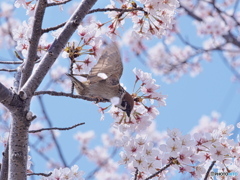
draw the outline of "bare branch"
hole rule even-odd
[[[57,30],[58,29],[62,27],[67,23],[65,22],[56,26],[44,29],[42,29],[42,34],[47,33],[51,31]]]
[[[18,70],[16,69],[6,69],[2,68],[4,69],[0,69],[0,71],[12,72],[16,72]]]
[[[153,178],[157,175],[161,173],[169,167],[174,164],[176,164],[176,160],[177,162],[176,158],[170,159],[170,162],[165,166],[155,173],[145,179],[145,180],[149,180]]]
[[[180,3],[180,7],[184,9],[190,16],[191,17],[199,21],[203,21],[203,19],[198,16],[191,11],[189,10],[181,4]]]
[[[0,61],[0,64],[22,64],[22,62],[20,61]]]
[[[98,0],[83,0],[80,4],[76,9],[74,13],[68,21],[64,27],[62,32],[61,33],[58,38],[55,39],[48,51],[44,56],[34,74],[32,74],[28,80],[24,85],[21,90],[22,91],[28,96],[26,97],[31,97],[34,93],[35,89],[36,90],[51,67],[60,53],[67,43],[69,39],[75,31],[78,26],[82,20],[86,15],[90,9],[95,3]]]
[[[85,179],[87,180],[92,178],[94,175],[95,174],[108,163],[109,159],[114,157],[116,154],[118,150],[118,148],[115,148],[112,152],[109,158],[105,158],[107,159],[97,167],[87,175]]]
[[[213,161],[209,167],[206,174],[204,178],[204,180],[207,180],[210,172],[216,162],[217,161]]]
[[[52,6],[56,6],[65,4],[71,1],[72,0],[67,0],[62,2],[56,3],[48,3],[47,7],[48,5],[48,7]]]
[[[146,13],[148,13],[143,9],[145,8],[139,7],[135,8],[129,9],[113,8],[100,8],[94,9],[89,11],[88,14],[91,14],[97,12],[105,12],[110,11],[123,12],[127,12],[138,11],[142,11]]]
[[[40,176],[48,177],[53,173],[51,172],[47,174],[43,173],[28,173],[27,176],[37,175]]]
[[[44,128],[36,130],[30,130],[29,133],[35,133],[47,130],[69,130],[81,125],[84,125],[86,123],[79,123],[70,127],[62,128],[56,127],[48,128]]]
[[[138,169],[139,168],[135,167],[136,171],[135,172],[134,180],[137,180],[138,173]]]
[[[59,155],[62,161],[64,166],[67,167],[67,164],[62,152],[62,151],[58,142],[53,132],[51,130],[51,136],[55,144]],[[39,100],[42,111],[42,112],[44,115],[46,119],[49,126],[50,127],[52,127],[52,124],[49,117],[47,113],[41,97],[39,96],[38,98]]]
[[[225,64],[231,71],[236,77],[239,81],[240,79],[240,75],[238,71],[231,65],[223,54],[224,53],[220,52],[220,56],[222,57],[223,61]]]
[[[30,45],[28,49],[28,55],[26,61],[26,62],[23,68],[24,72],[21,77],[20,83],[20,87],[24,87],[23,86],[29,78],[31,76],[33,68],[35,64],[35,60],[37,59],[37,52],[40,36],[41,38],[42,33],[41,29],[43,21],[43,17],[45,13],[45,10],[47,6],[47,0],[41,0],[37,1],[34,19],[31,37],[30,40]]]
[[[31,150],[33,149],[34,150],[45,160],[48,162],[51,162],[49,163],[54,164],[52,161],[52,159],[47,156],[46,153],[43,152],[37,149],[35,145],[30,144]]]
[[[54,96],[60,96],[69,97],[73,98],[86,100],[88,101],[92,101],[105,102],[109,102],[109,100],[105,99],[104,99],[101,101],[99,101],[99,100],[95,98],[91,98],[79,95],[75,95],[70,93],[59,92],[53,91],[38,91],[34,93],[35,97],[37,95],[42,95],[46,94]]]

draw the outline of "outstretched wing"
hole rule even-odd
[[[112,43],[105,46],[101,56],[100,57],[98,62],[91,70],[87,78],[90,82],[91,83],[95,83],[104,80],[103,77],[98,77],[102,75],[100,74],[105,74],[107,79],[105,80],[111,85],[117,85],[122,74],[123,68],[123,66],[119,50],[116,44],[114,43]]]

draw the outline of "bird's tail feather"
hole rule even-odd
[[[83,89],[84,91],[85,85],[72,75],[71,74],[67,74],[66,72],[66,74],[71,80],[75,86],[75,87],[79,94],[82,94]]]

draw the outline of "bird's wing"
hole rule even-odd
[[[95,83],[104,80],[104,78],[98,76],[104,75],[105,76],[106,74],[106,81],[112,83],[112,85],[114,85],[118,84],[123,71],[123,66],[119,50],[116,44],[114,43],[113,43],[106,45],[106,46],[103,51],[102,54],[99,59],[97,64],[92,68],[87,78],[90,82],[91,83]]]

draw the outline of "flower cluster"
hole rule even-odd
[[[88,74],[91,69],[97,62],[96,59],[98,59],[101,54],[102,37],[101,36],[96,30],[97,29],[94,24],[84,27],[82,26],[84,25],[79,25],[78,30],[78,34],[80,38],[79,42],[75,42],[69,43],[62,54],[63,59],[64,58],[69,58],[73,64],[74,66],[72,70],[76,73],[79,74]],[[86,59],[81,60],[77,60],[78,57],[82,56]]]
[[[120,163],[126,165],[130,170],[134,172],[136,167],[139,172],[137,180],[144,179],[158,171],[170,162],[173,157],[176,160],[170,169],[165,170],[160,174],[156,175],[161,179],[166,179],[166,174],[170,171],[176,170],[184,174],[188,173],[192,177],[195,179],[203,179],[208,169],[213,161],[216,161],[214,168],[221,172],[236,172],[240,173],[239,169],[240,163],[240,148],[239,143],[235,143],[234,141],[229,139],[229,137],[234,129],[232,125],[228,126],[224,123],[220,123],[219,126],[212,130],[212,132],[198,133],[183,135],[178,129],[168,130],[167,133],[167,137],[164,143],[155,145],[142,137],[130,137],[124,136],[121,143],[118,143],[125,149],[120,154],[121,158]]]
[[[67,167],[65,168],[54,169],[52,173],[49,177],[45,177],[41,179],[46,180],[61,180],[59,179],[64,180],[84,180],[83,176],[82,178],[83,172],[78,170],[80,168],[76,165],[75,165],[70,168]]]
[[[118,108],[113,105],[108,112],[110,113],[115,120],[115,122],[118,128],[119,128],[123,131],[135,132],[135,131],[139,132],[146,129],[152,122],[152,120],[156,118],[157,115],[159,115],[159,111],[157,109],[158,106],[165,106],[166,104],[165,100],[166,98],[167,97],[156,91],[161,87],[157,85],[155,79],[153,79],[150,73],[143,72],[143,71],[135,68],[133,71],[136,77],[136,79],[135,86],[138,81],[141,83],[139,88],[132,95],[134,99],[135,103],[130,117],[128,118],[124,112]],[[151,103],[148,106],[147,103]]]
[[[190,72],[190,75],[193,77],[197,75],[201,72],[202,68],[199,63],[200,59],[199,57],[194,57],[194,50],[190,46],[186,46],[183,48],[178,47],[174,46],[168,49],[161,43],[159,43],[154,46],[148,50],[148,65],[152,70],[155,74],[163,76],[163,80],[167,82],[172,82],[176,81],[185,74]]]
[[[223,20],[212,17],[206,17],[203,22],[195,22],[198,30],[198,34],[201,35],[209,35],[218,36],[225,35],[229,30],[228,26],[226,26]]]
[[[125,18],[130,18],[133,23],[133,31],[137,33],[140,37],[149,38],[154,35],[160,38],[165,32],[165,30],[173,28],[172,27],[174,14],[180,3],[176,0],[168,1],[158,1],[160,0],[152,1],[149,0],[145,1],[139,0],[137,1],[133,1],[129,2],[129,1],[120,2],[122,9],[132,10],[134,11],[122,12],[110,11],[105,13],[109,15],[107,16],[112,19],[112,23],[108,26],[110,35],[118,35],[117,28],[121,27],[125,22]],[[106,8],[111,8],[115,9],[117,6],[115,2],[111,0],[111,4],[106,6]],[[139,8],[138,4],[145,6],[142,9],[134,10],[135,8]]]

